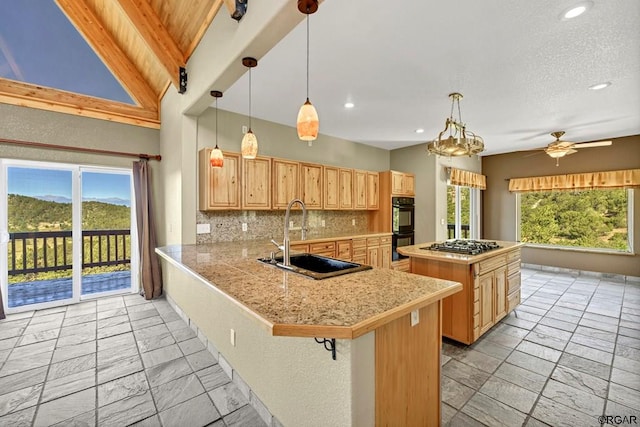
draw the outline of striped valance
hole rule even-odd
[[[478,188],[482,190],[486,190],[486,176],[476,173],[468,171],[452,168],[447,168],[447,172],[449,176],[449,184],[452,185],[465,186],[469,187]]]
[[[535,177],[515,178],[509,180],[509,191],[514,192],[532,192],[537,191],[570,190],[605,189],[622,188],[640,188],[640,169],[595,172]]]

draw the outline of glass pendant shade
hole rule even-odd
[[[210,156],[210,166],[216,168],[222,168],[223,166],[224,160],[222,151],[217,146],[211,151]]]
[[[257,155],[258,151],[258,142],[256,137],[254,133],[249,129],[245,134],[242,140],[241,147],[241,154],[243,158],[248,159],[255,159]]]
[[[310,102],[308,97],[306,101],[300,108],[297,119],[297,130],[299,139],[306,141],[312,141],[316,139],[319,131],[319,120],[317,112],[314,106]]]

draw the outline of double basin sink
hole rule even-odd
[[[273,265],[279,268],[290,271],[318,280],[371,269],[371,266],[345,261],[338,260],[331,258],[313,254],[306,253],[296,254],[290,256],[290,265],[285,267],[282,256],[265,258],[258,258],[258,261],[267,264]]]

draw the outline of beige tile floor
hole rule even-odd
[[[248,402],[248,398],[228,377],[215,358],[165,300],[147,301],[136,294],[97,300],[69,306],[8,316],[0,322],[0,426],[90,425],[189,426],[265,426],[265,422]],[[471,347],[447,341],[443,344],[442,409],[443,426],[514,426],[522,425],[601,426],[598,416],[610,416],[610,425],[635,425],[640,422],[640,284],[619,282],[590,277],[523,269],[522,303],[518,309],[518,317],[509,315]]]

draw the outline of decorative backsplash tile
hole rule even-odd
[[[211,232],[206,234],[197,234],[196,240],[197,244],[202,244],[227,241],[254,240],[265,240],[274,239],[281,242],[283,236],[285,211],[281,210],[271,211],[215,211],[207,212],[197,211],[197,224],[210,224]],[[320,237],[327,233],[334,235],[362,234],[368,232],[368,211],[333,211],[311,210],[308,213],[308,229],[307,238]],[[300,227],[302,220],[302,213],[299,209],[291,213],[290,220],[294,222],[294,229]],[[242,223],[247,223],[247,231],[242,230]],[[299,233],[292,233],[290,238],[294,240]],[[325,226],[321,227],[324,219]],[[352,224],[355,218],[355,225]]]

